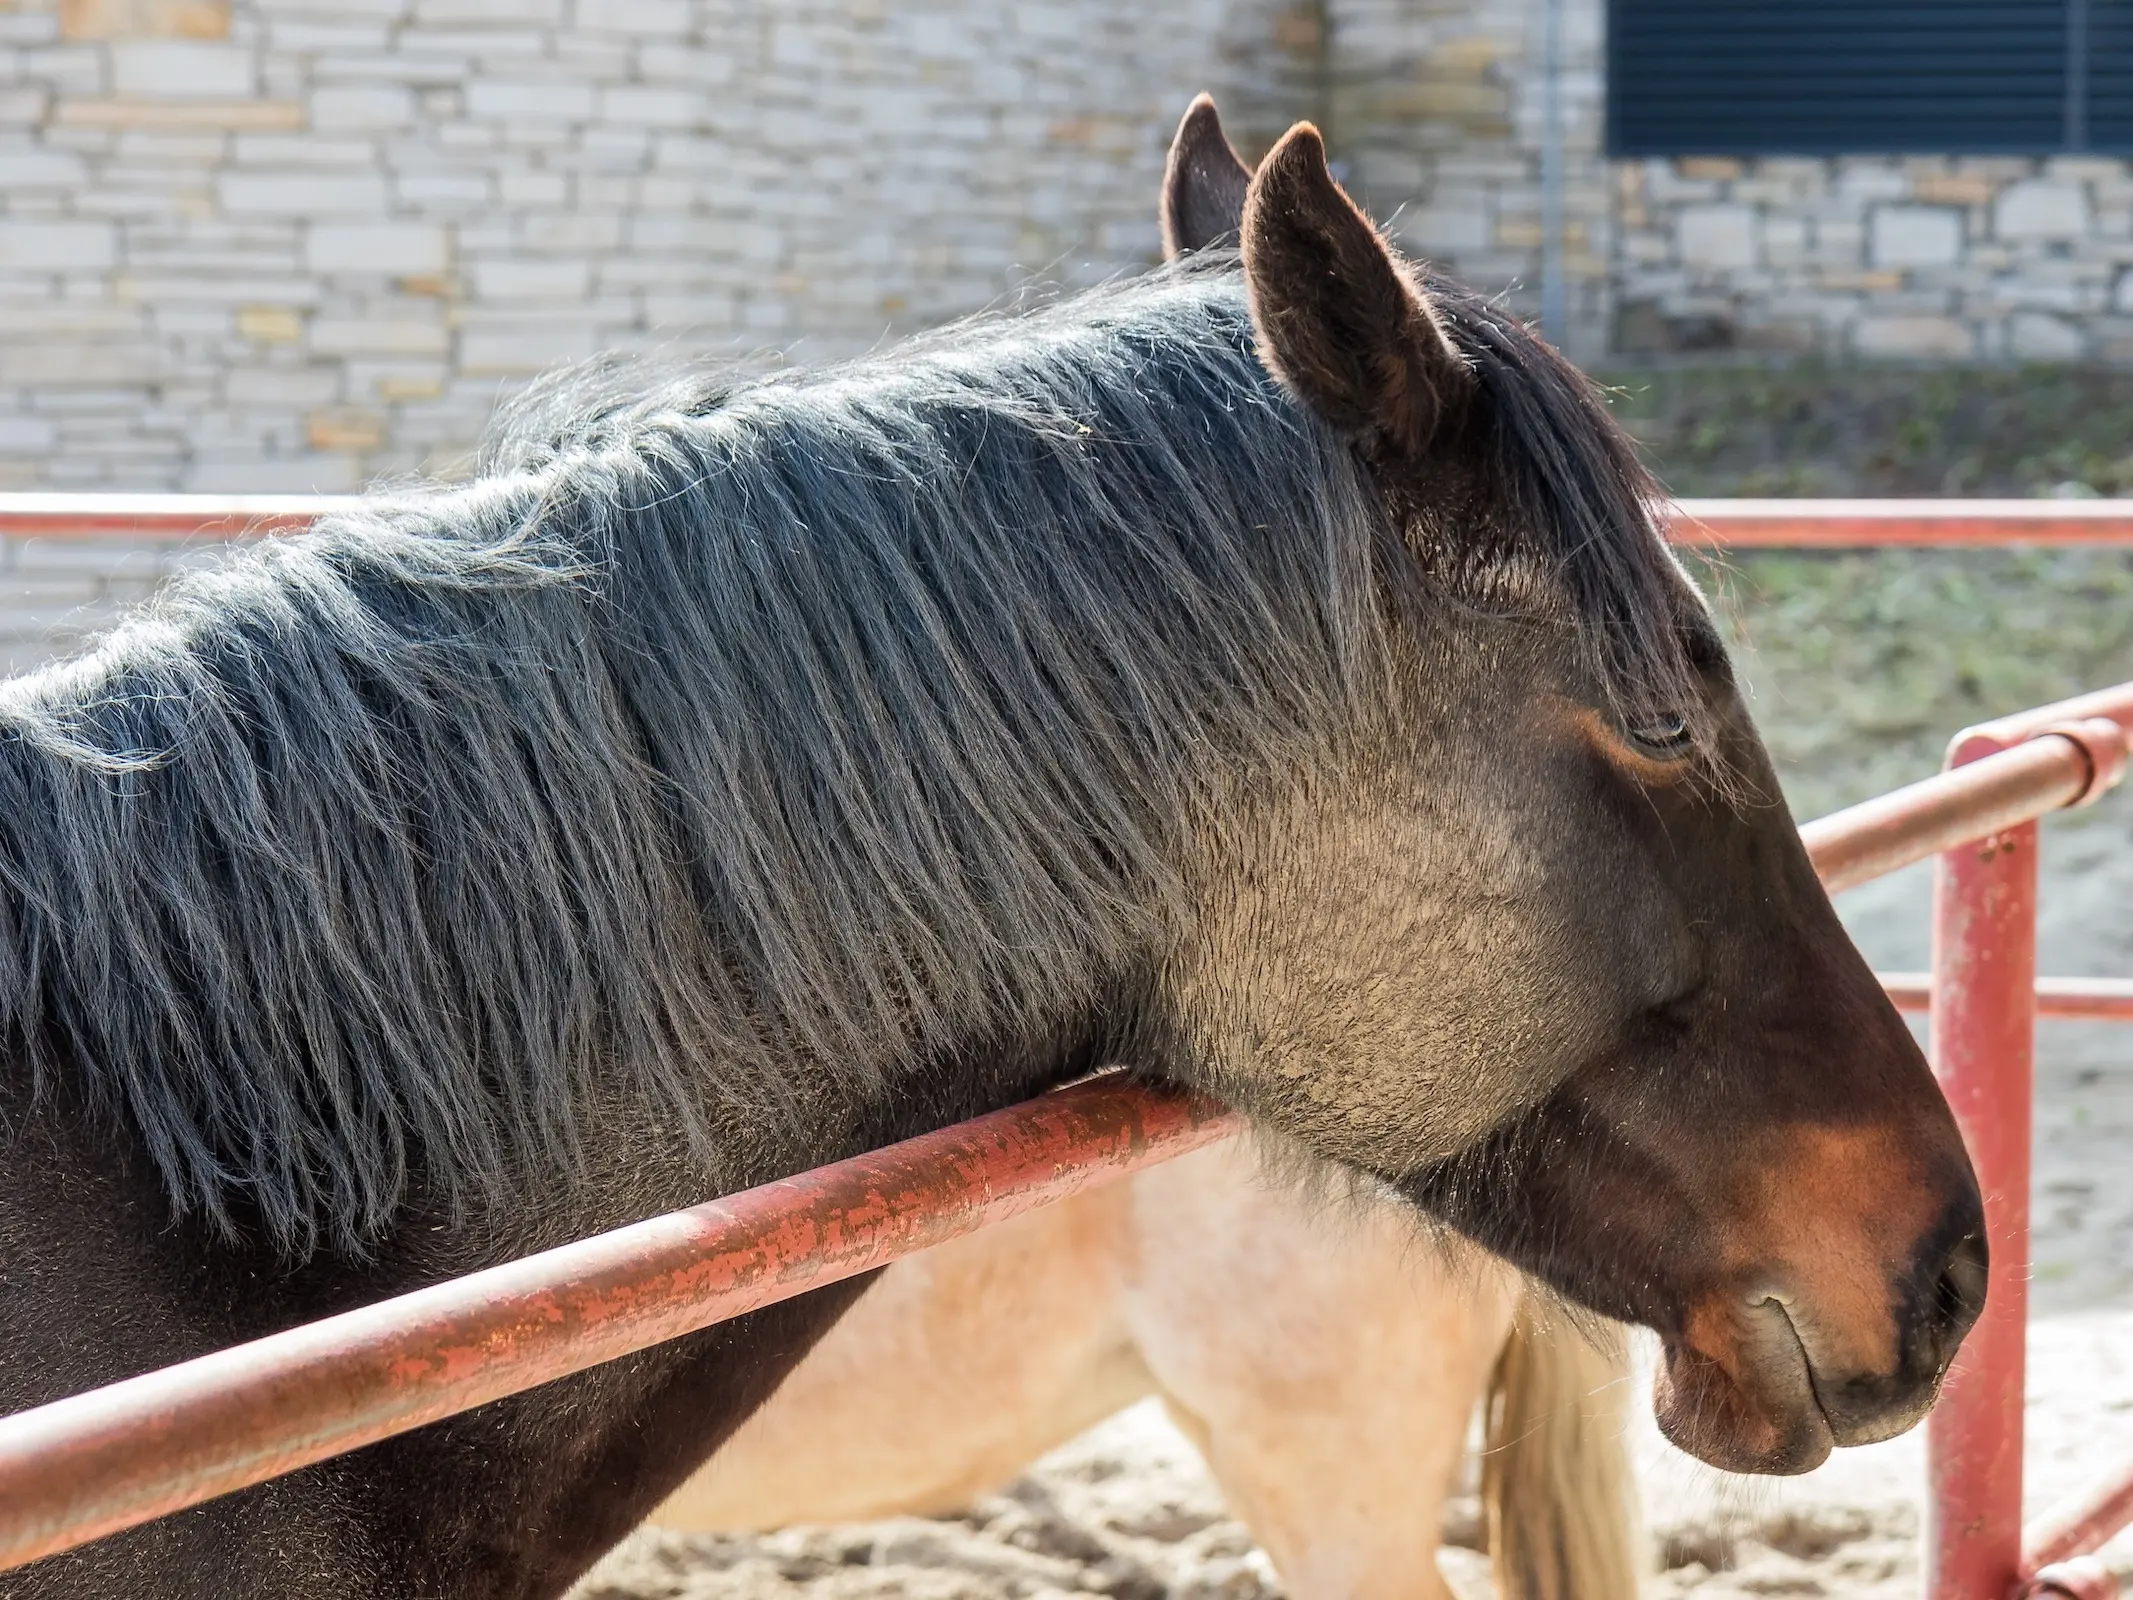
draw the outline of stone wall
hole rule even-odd
[[[1322,30],[1286,0],[502,0],[0,0],[0,486],[341,491],[381,474],[451,470],[507,384],[594,350],[649,345],[839,353],[988,304],[1036,274],[1078,283],[1142,265],[1155,253],[1154,195],[1168,132],[1192,91],[1215,86],[1245,133],[1263,142],[1316,88]]]
[[[1544,120],[1541,0],[1336,0],[1328,44],[1326,114],[1332,146],[1369,208],[1407,249],[1532,316],[1538,314],[1542,262],[1541,155]],[[1560,62],[1565,165],[1566,350],[1581,360],[1604,356],[1612,314],[1613,192],[1603,148],[1602,7],[1599,0],[1565,0]]]
[[[645,346],[817,356],[848,352],[994,302],[1036,277],[1074,284],[1142,267],[1155,255],[1153,197],[1168,133],[1190,93],[1212,86],[1248,155],[1299,116],[1322,122],[1341,171],[1405,246],[1531,314],[1539,309],[1542,0],[323,0],[0,0],[0,486],[342,491],[382,475],[454,471],[503,390],[558,360]],[[1603,0],[1562,0],[1569,350],[1577,357],[1737,348],[1884,358],[2133,359],[2133,172],[2116,160],[1608,161],[1602,145]]]
[[[1604,0],[1563,0],[1562,97],[1565,150],[1566,348],[1580,360],[1733,350],[1883,360],[2133,362],[2133,163],[2114,158],[1892,158],[1612,161],[1604,153]],[[1333,144],[1357,186],[1405,245],[1532,315],[1539,308],[1542,0],[1331,0],[1325,112]]]
[[[219,548],[163,539],[0,537],[0,677],[16,674],[72,649],[113,622],[124,608],[137,602],[191,560]]]
[[[0,0],[0,486],[341,491],[382,475],[454,470],[503,390],[547,366],[600,350],[654,346],[815,356],[842,353],[990,304],[1036,277],[1076,284],[1144,266],[1156,253],[1152,199],[1168,134],[1190,93],[1212,86],[1248,156],[1301,116],[1325,124],[1339,166],[1408,248],[1534,311],[1539,273],[1537,0],[692,0]],[[1611,323],[1609,183],[1599,151],[1599,4],[1571,0],[1567,43],[1573,351],[1599,354]]]
[[[1616,175],[1615,348],[1629,354],[1738,348],[1879,359],[2133,362],[2133,167],[2118,159],[1858,158],[1750,161],[1691,159],[1621,163]]]

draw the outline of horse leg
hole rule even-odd
[[[924,1252],[894,1265],[818,1344],[772,1397],[650,1520],[676,1531],[733,1531],[955,1510],[1014,1476],[1038,1456],[1150,1391],[1153,1384],[1125,1332],[1121,1305],[1121,1260],[1129,1215],[1127,1185],[1088,1193]]]
[[[1163,1393],[1202,1448],[1231,1506],[1265,1546],[1294,1600],[1450,1600],[1436,1563],[1443,1504],[1457,1479],[1474,1410],[1504,1345],[1520,1290],[1516,1274],[1470,1248],[1427,1239],[1394,1207],[1312,1204],[1265,1181],[1251,1152],[1231,1144],[1196,1153],[1143,1176],[1134,1187],[1137,1258],[1124,1294],[1129,1324]]]

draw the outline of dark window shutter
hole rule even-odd
[[[2082,109],[2086,123],[2086,148],[2117,154],[2133,153],[2133,0],[2085,0],[2087,90]]]
[[[2068,149],[2069,0],[1612,0],[1609,18],[1609,137],[1612,153],[1628,156],[1884,153],[2031,154]],[[2088,12],[2076,45],[2086,43],[2089,142],[2127,144],[2133,121],[2133,0],[2073,0]]]

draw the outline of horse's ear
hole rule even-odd
[[[1224,135],[1213,99],[1204,92],[1193,101],[1181,121],[1168,154],[1161,199],[1161,223],[1165,260],[1221,243],[1234,243],[1239,234],[1250,173]]]
[[[1291,129],[1264,160],[1249,187],[1242,226],[1242,250],[1259,350],[1266,367],[1337,428],[1401,455],[1418,456],[1472,389],[1472,377],[1423,293],[1371,223],[1332,178],[1318,129],[1305,122]]]

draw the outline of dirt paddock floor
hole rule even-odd
[[[1986,553],[1744,557],[1711,575],[1796,815],[1815,816],[1933,770],[1948,733],[1969,720],[2133,677],[2133,555]],[[583,1585],[578,1600],[1021,1600],[1096,1593],[1128,1600],[1271,1600],[1281,1580],[1226,1509],[1191,1448],[1151,1402],[1115,1418],[959,1516],[716,1539],[639,1534]],[[2133,1182],[2126,1177],[2133,1124],[2133,1028],[2046,1023],[2040,1041],[2031,1499],[2040,1506],[2133,1452]],[[1829,1596],[1878,1600],[1915,1596],[1924,1457],[1917,1436],[1839,1456],[1818,1473],[1782,1483],[1725,1479],[1668,1450],[1644,1421],[1636,1442],[1661,1563],[1652,1592],[1661,1597]],[[2056,974],[2133,974],[2133,794],[2119,794],[2089,811],[2047,824],[2042,965]],[[1839,907],[1877,967],[1917,969],[1926,963],[1929,874],[1919,868],[1846,895]],[[1464,1599],[1489,1593],[1474,1501],[1449,1507],[1444,1570]]]

